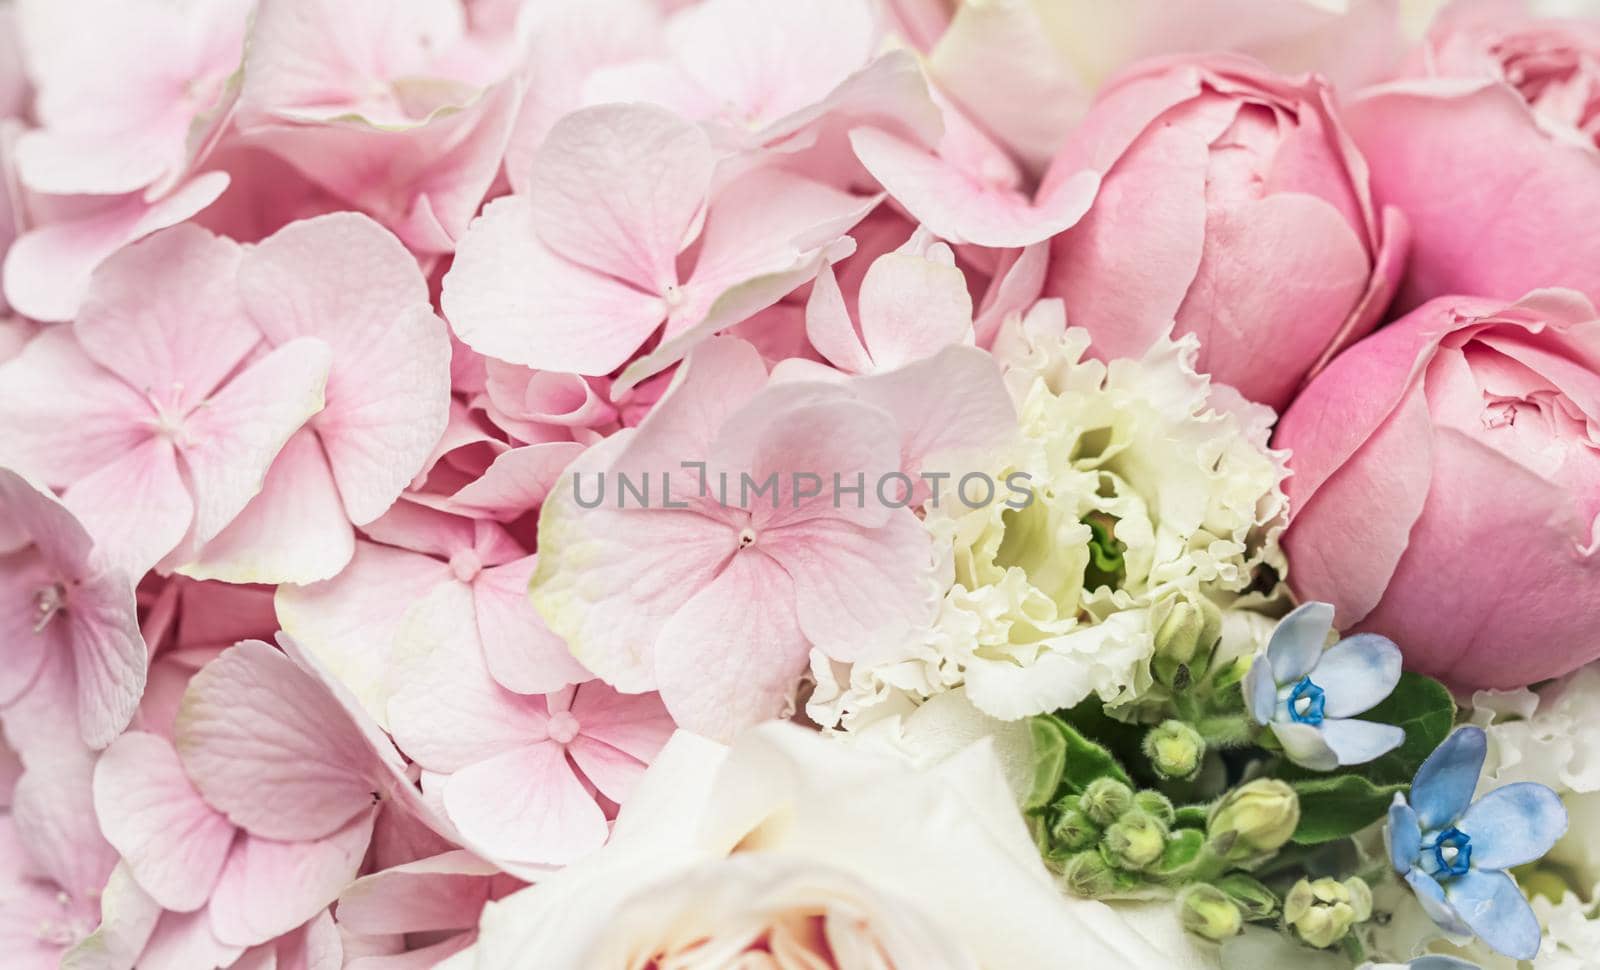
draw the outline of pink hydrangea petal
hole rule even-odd
[[[482,571],[472,585],[477,627],[488,670],[497,682],[508,689],[525,694],[551,693],[569,685],[589,680],[592,676],[572,655],[564,641],[552,633],[528,600],[527,589],[536,564],[536,557],[530,557]]]
[[[67,656],[71,649],[69,627],[58,620],[39,627],[39,593],[58,581],[56,574],[38,552],[27,550],[7,555],[0,563],[0,636],[7,645],[7,661],[0,669],[0,705],[9,705],[32,686],[48,654]]]
[[[317,435],[307,426],[291,436],[271,464],[260,490],[226,527],[176,569],[190,578],[237,583],[311,583],[333,576],[346,566],[354,550],[354,534]]]
[[[964,275],[954,266],[918,256],[898,253],[885,255],[874,262],[863,279],[859,299],[862,338],[877,368],[886,370],[932,356],[948,345],[972,340],[972,302]]]
[[[781,716],[791,701],[807,662],[808,645],[798,626],[793,606],[794,584],[781,566],[763,553],[749,551],[735,555],[724,570],[683,605],[662,628],[655,650],[655,680],[667,709],[682,728],[716,739],[726,739],[758,721]]]
[[[837,519],[819,518],[783,527],[761,546],[784,567],[792,580],[798,622],[807,639],[835,659],[850,661],[870,655],[874,648],[880,649],[902,643],[931,622],[936,612],[935,560],[928,535],[913,515],[902,510],[878,528],[864,528]]]
[[[508,196],[491,202],[467,232],[445,281],[443,307],[457,336],[476,351],[504,361],[542,369],[594,375],[608,374],[636,351],[664,320],[667,311],[659,293],[653,294],[561,258],[539,239],[533,228],[534,205],[524,196]]]
[[[980,175],[964,172],[913,144],[876,129],[864,128],[851,133],[851,142],[859,159],[895,200],[938,236],[956,242],[995,247],[1022,247],[1045,240],[1075,225],[1090,208],[1101,182],[1098,173],[1086,170],[1048,186],[1032,201],[1014,188],[985,185]]]
[[[278,618],[283,630],[346,685],[378,724],[387,726],[387,703],[394,675],[395,645],[406,610],[395,605],[417,602],[450,577],[447,563],[408,551],[364,541],[357,542],[350,564],[332,579],[316,583],[278,586],[275,599]]]
[[[55,487],[64,487],[105,465],[109,457],[131,451],[149,434],[144,423],[154,415],[150,402],[135,389],[95,363],[81,350],[70,327],[53,327],[36,335],[17,356],[0,365],[0,462]]]
[[[243,948],[222,943],[212,930],[209,910],[202,909],[191,913],[163,912],[139,958],[139,966],[148,966],[155,970],[177,970],[184,967],[209,966],[231,966],[240,958]]]
[[[131,589],[125,577],[109,573],[73,589],[67,616],[75,678],[79,731],[83,741],[94,748],[104,747],[127,726],[145,689],[147,677],[147,647],[138,629]]]
[[[239,268],[239,286],[247,310],[273,343],[281,344],[300,336],[315,336],[332,346],[334,361],[328,382],[327,405],[314,422],[352,522],[363,524],[382,514],[421,468],[445,429],[450,399],[448,337],[444,326],[431,312],[427,286],[413,258],[393,235],[363,215],[340,213],[294,223],[248,251]]]
[[[233,379],[191,416],[184,428],[194,441],[182,450],[196,500],[194,538],[202,544],[219,534],[263,488],[269,469],[289,439],[309,419],[322,410],[332,353],[324,341],[303,337],[276,348]]]
[[[465,25],[460,7],[446,4],[394,4],[374,0],[273,0],[257,12],[245,66],[246,84],[241,107],[244,123],[254,125],[267,115],[308,122],[332,120],[343,115],[367,113],[377,121],[394,124],[407,120],[393,113],[391,84],[406,77],[424,77],[443,50],[459,40]]]
[[[117,853],[101,834],[95,818],[92,790],[93,756],[76,739],[69,736],[52,743],[49,750],[31,749],[30,762],[12,795],[10,815],[36,869],[55,883],[57,891],[79,900],[89,900],[103,888],[117,861]]]
[[[127,244],[188,219],[217,199],[230,183],[228,174],[208,171],[186,181],[158,201],[145,201],[140,194],[112,198],[104,207],[88,215],[36,228],[20,236],[6,253],[3,273],[6,298],[15,310],[39,321],[63,321],[72,319],[88,289],[92,272],[103,260]]]
[[[178,454],[170,438],[154,435],[127,452],[113,456],[107,464],[73,482],[63,494],[63,500],[94,538],[104,564],[129,576],[141,576],[159,562],[181,542],[193,523],[195,504],[179,470]],[[128,508],[141,510],[138,516],[127,515]]]
[[[449,506],[462,514],[488,516],[503,520],[515,518],[542,505],[545,499],[557,486],[566,469],[584,450],[584,446],[575,442],[556,441],[515,448],[498,455],[479,478],[465,485],[449,497]]]
[[[389,702],[389,719],[396,741],[408,755],[430,771],[452,773],[541,740],[547,718],[545,699],[512,693],[496,684],[486,669],[472,627],[470,590],[452,583],[412,609],[413,614],[425,608],[443,614],[436,628],[441,635],[454,637],[441,643],[402,680]]]
[[[356,815],[328,836],[308,841],[278,842],[250,835],[241,836],[230,853],[209,905],[210,924],[218,940],[233,946],[260,944],[296,928],[335,901],[356,876],[368,849],[377,808]]]
[[[969,346],[948,346],[935,355],[890,372],[858,378],[850,385],[857,395],[893,416],[898,426],[902,471],[913,476],[917,486],[912,493],[917,500],[931,493],[931,485],[920,476],[942,472],[947,475],[945,493],[950,494],[973,465],[963,458],[991,448],[1015,432],[1015,410],[992,357]]]
[[[815,279],[805,307],[806,336],[816,351],[839,369],[851,373],[863,373],[873,369],[873,361],[863,343],[863,337],[853,320],[832,267],[824,266]]]
[[[539,237],[549,248],[566,259],[624,281],[659,296],[678,283],[675,261],[701,220],[716,158],[706,134],[697,126],[657,107],[636,104],[601,106],[578,111],[555,123],[537,157],[529,196]]]
[[[545,741],[512,749],[452,774],[444,789],[444,802],[451,819],[467,838],[495,857],[534,863],[566,863],[603,845],[609,830],[602,810],[575,775],[561,745]]]
[[[128,866],[139,886],[166,909],[187,912],[203,907],[211,896],[238,830],[222,815],[205,803],[184,773],[175,751],[165,740],[149,733],[130,732],[117,739],[104,753],[95,767],[94,787],[95,809],[102,830]]]
[[[195,675],[185,696],[179,718],[176,746],[188,774],[204,798],[253,835],[288,840],[319,839],[336,831],[372,804],[375,789],[382,793],[381,769],[367,736],[319,681],[273,647],[259,641],[247,641],[229,649]]]
[[[587,736],[580,736],[567,746],[568,755],[587,780],[591,783],[607,798],[618,803],[623,803],[629,798],[645,769],[645,764],[616,748]]]
[[[260,332],[249,322],[238,299],[235,277],[240,257],[239,245],[191,225],[180,225],[134,244],[110,257],[96,270],[73,330],[87,355],[126,382],[181,412],[210,396],[261,340]]]
[[[622,694],[601,681],[591,681],[576,689],[569,710],[579,722],[582,736],[597,740],[630,756],[639,762],[651,762],[673,733],[675,726],[660,698],[653,694]]]
[[[468,852],[455,850],[363,876],[343,891],[338,900],[339,926],[363,935],[396,934],[470,928],[476,925],[483,906],[489,899],[499,870]]]

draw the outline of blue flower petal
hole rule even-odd
[[[1490,792],[1473,804],[1457,821],[1456,826],[1472,839],[1473,866],[1486,870],[1507,869],[1533,861],[1545,855],[1566,832],[1568,825],[1567,812],[1558,795],[1546,786],[1534,783],[1516,783]]]
[[[1311,672],[1323,652],[1327,637],[1332,628],[1334,609],[1329,603],[1309,602],[1297,607],[1279,622],[1269,640],[1268,651],[1273,678],[1277,684],[1288,684],[1297,681]]]
[[[1467,809],[1477,785],[1487,750],[1486,734],[1481,728],[1465,726],[1451,734],[1425,761],[1415,776],[1409,801],[1417,811],[1423,830],[1440,829],[1458,819]]]
[[[1529,960],[1538,954],[1541,940],[1541,928],[1529,903],[1512,878],[1504,872],[1474,869],[1450,881],[1445,891],[1449,903],[1483,942],[1501,954],[1519,960]]]
[[[1389,810],[1385,836],[1392,864],[1397,872],[1404,873],[1413,867],[1421,852],[1421,830],[1416,813],[1405,800],[1403,795],[1397,794]]]
[[[1405,730],[1395,726],[1353,719],[1331,719],[1323,722],[1320,727],[1325,743],[1336,753],[1339,765],[1353,765],[1366,763],[1400,746],[1405,740]]]
[[[1421,957],[1410,962],[1407,966],[1412,970],[1482,970],[1478,965],[1452,956],[1434,954]]]
[[[1339,642],[1323,654],[1310,677],[1326,694],[1324,716],[1330,718],[1347,718],[1368,710],[1390,695],[1398,683],[1402,668],[1402,654],[1393,642],[1377,634],[1357,634]]]
[[[1423,909],[1432,921],[1446,933],[1459,937],[1472,936],[1472,929],[1465,922],[1446,898],[1444,888],[1430,876],[1414,867],[1404,875],[1405,881],[1410,885]]]
[[[1324,739],[1320,730],[1310,725],[1291,722],[1275,721],[1271,726],[1287,757],[1296,764],[1315,771],[1332,771],[1339,766],[1338,756]]]
[[[1271,721],[1277,702],[1277,687],[1274,680],[1270,663],[1264,654],[1260,654],[1254,660],[1243,681],[1243,690],[1249,711],[1258,724],[1264,725]]]

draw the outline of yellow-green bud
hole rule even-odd
[[[1189,780],[1199,773],[1206,751],[1206,742],[1194,727],[1177,720],[1168,720],[1146,733],[1142,749],[1159,775],[1170,780]]]
[[[1354,878],[1341,882],[1331,878],[1321,878],[1314,881],[1303,879],[1296,883],[1285,898],[1284,921],[1306,943],[1319,948],[1332,947],[1347,936],[1355,925],[1370,918],[1372,913],[1372,897],[1370,889],[1364,881]]]
[[[1111,778],[1097,778],[1088,785],[1081,796],[1081,808],[1096,824],[1104,826],[1113,823],[1132,807],[1134,792],[1128,785]]]
[[[1102,843],[1113,862],[1128,870],[1143,871],[1161,860],[1167,842],[1168,828],[1152,815],[1137,811],[1130,811],[1106,829]]]
[[[1274,779],[1256,779],[1230,792],[1212,809],[1208,821],[1208,838],[1215,851],[1235,862],[1274,852],[1287,843],[1300,823],[1300,809],[1296,792],[1285,782]]]
[[[1152,672],[1157,681],[1176,690],[1183,690],[1204,676],[1213,650],[1221,635],[1222,616],[1219,608],[1204,596],[1185,594],[1176,600],[1155,633],[1155,651],[1152,661]]]
[[[1270,919],[1279,913],[1280,903],[1275,893],[1256,878],[1241,872],[1235,872],[1218,879],[1215,884],[1221,890],[1239,907],[1245,920],[1251,922]]]
[[[1116,890],[1118,883],[1118,874],[1098,851],[1088,850],[1077,854],[1068,859],[1062,870],[1063,882],[1068,891],[1077,896],[1088,898],[1104,898]]]
[[[1054,817],[1050,832],[1051,840],[1057,848],[1074,852],[1094,846],[1100,840],[1101,830],[1081,808],[1081,799],[1076,796],[1065,796],[1053,805]]]
[[[1215,886],[1199,884],[1188,888],[1179,899],[1181,923],[1187,931],[1208,940],[1220,942],[1241,932],[1244,920],[1238,906],[1222,891]]]
[[[1134,808],[1156,817],[1166,825],[1171,826],[1176,820],[1176,810],[1172,801],[1166,796],[1160,792],[1152,789],[1145,789],[1137,792],[1134,797]]]

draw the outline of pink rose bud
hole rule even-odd
[[[1600,164],[1600,22],[1509,19],[1491,12],[1504,7],[1459,5],[1435,26],[1408,77],[1364,92],[1349,104],[1345,118],[1372,170],[1373,189],[1381,203],[1404,210],[1414,238],[1400,305],[1408,308],[1439,295],[1466,292],[1510,298],[1539,286],[1571,286],[1600,301]]]
[[[1285,542],[1293,566],[1289,583],[1301,598],[1334,603],[1338,628],[1381,633],[1400,645],[1408,667],[1462,689],[1519,687],[1565,674],[1600,657],[1600,314],[1577,291],[1537,290],[1517,302],[1461,297],[1437,298],[1341,355],[1300,395],[1279,424],[1275,445],[1292,450],[1291,521]]]
[[[1200,336],[1199,367],[1253,399],[1282,409],[1309,374],[1341,348],[1372,330],[1397,284],[1405,247],[1404,223],[1392,209],[1379,215],[1368,190],[1365,164],[1333,113],[1331,88],[1317,77],[1286,78],[1242,57],[1212,56],[1146,62],[1110,84],[1053,164],[1066,171],[1090,169],[1105,173],[1102,189],[1087,217],[1055,239],[1046,293],[1064,298],[1070,323],[1089,329],[1098,355],[1137,356],[1169,329]]]

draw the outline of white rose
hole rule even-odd
[[[920,770],[895,757],[837,744],[792,725],[773,723],[755,729],[729,749],[681,732],[668,744],[622,812],[609,845],[594,855],[485,909],[476,946],[442,965],[449,970],[723,970],[1012,970],[1072,966],[1165,970],[1169,962],[1105,905],[1063,897],[1042,865],[988,744],[975,745],[934,767]]]

